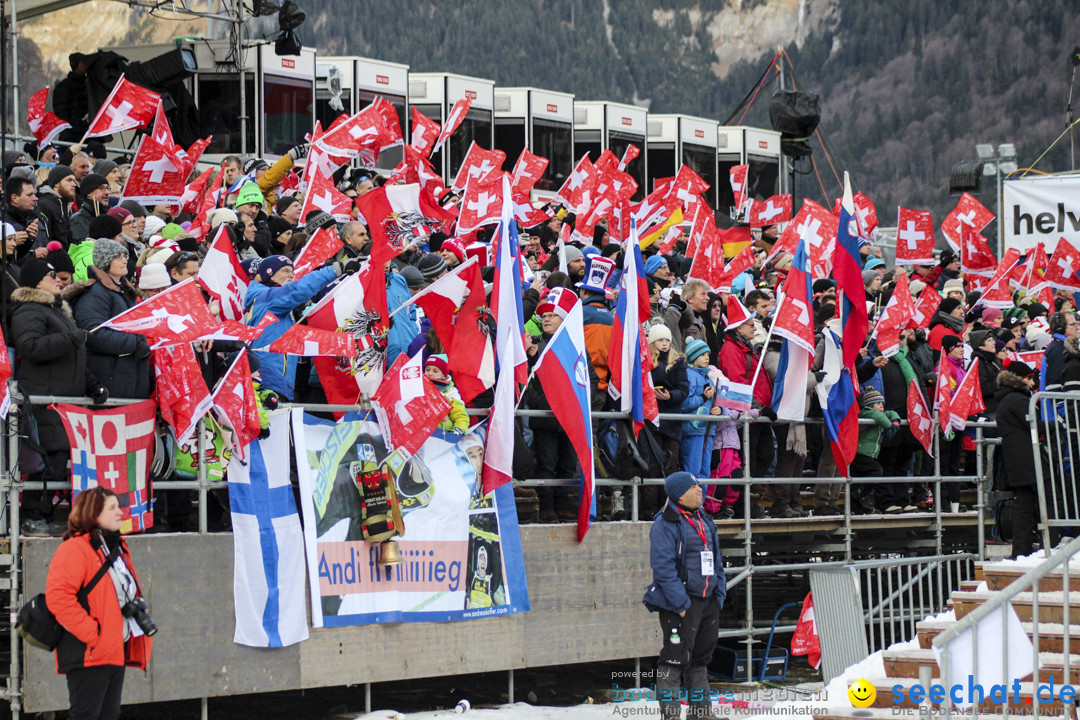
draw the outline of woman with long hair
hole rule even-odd
[[[68,529],[50,564],[46,587],[46,604],[64,630],[56,650],[57,672],[67,676],[71,720],[114,720],[119,715],[125,666],[147,669],[153,643],[146,633],[157,631],[139,620],[147,618],[138,581],[126,544],[121,537],[122,515],[116,494],[105,488],[98,486],[78,493],[68,520]],[[78,594],[108,562],[109,568],[83,600]],[[132,612],[141,605],[145,613]]]

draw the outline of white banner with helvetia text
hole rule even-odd
[[[301,496],[313,627],[329,627],[371,623],[463,620],[528,611],[529,601],[512,484],[507,484],[487,496],[481,496],[484,436],[477,428],[463,436],[436,431],[415,455],[402,464],[391,458],[377,423],[350,412],[336,423],[294,410],[292,421]],[[378,563],[385,546],[365,541],[362,491],[380,466],[390,470],[402,516],[403,534],[394,538],[402,563],[385,566]]]
[[[1003,201],[1004,249],[1015,248],[1024,253],[1036,247],[1039,242],[1043,242],[1047,252],[1052,253],[1061,237],[1080,249],[1080,175],[1043,176],[1004,180],[1002,184]]]

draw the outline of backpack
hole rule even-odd
[[[16,627],[21,637],[29,644],[48,651],[55,650],[62,636],[64,629],[47,606],[45,593],[38,593],[20,608]],[[86,608],[88,595],[109,570],[119,552],[109,553],[108,558],[87,585],[78,591],[77,600]]]

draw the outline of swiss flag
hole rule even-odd
[[[741,212],[748,199],[746,193],[747,178],[749,165],[737,165],[730,168],[729,175],[729,180],[734,196],[734,216],[738,216]]]
[[[417,184],[385,185],[358,198],[356,204],[366,221],[373,243],[372,261],[378,263],[374,255],[385,250],[388,254],[381,262],[389,260],[417,241],[439,231],[446,231],[455,218],[455,214],[440,207],[430,192]]]
[[[866,239],[871,238],[874,231],[878,225],[878,220],[875,205],[864,193],[860,192],[853,195],[853,201],[855,212],[855,218],[857,222],[858,236]]]
[[[816,279],[829,276],[832,253],[835,243],[839,221],[837,217],[824,207],[810,200],[804,200],[803,205],[795,217],[786,227],[774,246],[770,257],[776,255],[782,250],[794,254],[799,239],[805,241],[809,250],[812,277]]]
[[[782,299],[778,307],[774,321],[774,332],[801,347],[812,357],[815,347],[814,323],[809,275],[809,260],[804,250],[796,253],[789,273],[784,281]]]
[[[153,349],[153,365],[156,379],[155,388],[155,397],[163,419],[172,427],[179,443],[184,444],[192,437],[199,421],[212,406],[211,396],[190,343],[180,343],[175,345]]]
[[[189,278],[115,316],[95,329],[105,328],[142,335],[171,344],[192,341],[210,332],[220,324],[210,311],[194,278]]]
[[[164,110],[163,102],[159,101],[155,114],[152,135],[154,140],[164,147],[171,148],[177,155],[186,154],[181,147],[177,146],[176,144]]]
[[[1014,306],[1009,283],[1009,278],[1019,262],[1020,256],[1019,250],[1015,248],[1010,248],[1006,252],[997,268],[984,289],[980,301],[985,306],[1004,310]]]
[[[382,148],[402,141],[401,131],[396,112],[388,101],[379,97],[361,111],[338,122],[339,118],[313,143],[337,160],[343,157],[347,160],[359,154],[364,162],[372,164],[377,160],[379,152]]]
[[[764,201],[752,200],[748,217],[748,224],[752,227],[760,227],[790,221],[793,208],[793,200],[791,195],[787,194],[775,195]]]
[[[516,162],[512,173],[511,182],[513,189],[519,193],[527,193],[531,191],[537,181],[541,179],[550,161],[546,158],[541,157],[530,152],[528,148],[524,148]]]
[[[468,233],[484,225],[495,224],[500,220],[503,197],[502,172],[488,174],[484,179],[469,179],[466,183],[460,206],[457,228],[459,234]]]
[[[159,94],[128,81],[122,74],[109,96],[101,106],[84,137],[86,138],[112,134],[126,130],[146,127],[154,119],[160,99]]]
[[[308,240],[294,260],[294,275],[297,280],[311,271],[319,268],[343,248],[343,243],[339,238],[336,230],[325,228],[319,228]]]
[[[619,170],[624,170],[629,164],[631,162],[639,156],[641,151],[636,145],[628,144],[620,161],[619,166]]]
[[[962,242],[960,254],[961,258],[961,269],[966,275],[991,276],[998,267],[998,263],[985,239],[978,231],[965,224],[960,226],[960,231]]]
[[[514,209],[514,216],[516,221],[524,228],[528,229],[534,227],[550,220],[553,214],[542,208],[538,208],[534,207],[527,192],[521,193],[512,190],[512,198]]]
[[[951,436],[950,417],[953,391],[950,371],[948,367],[949,360],[946,354],[942,351],[940,359],[935,389],[934,407],[938,413],[940,427],[946,436]]]
[[[307,357],[349,357],[357,351],[355,341],[350,333],[321,329],[297,323],[290,328],[279,338],[267,347],[268,352]]]
[[[487,150],[480,146],[474,141],[470,146],[459,168],[456,176],[451,186],[454,190],[460,191],[464,189],[467,183],[471,181],[483,181],[500,172],[506,157],[505,153],[499,150]]]
[[[472,98],[468,96],[457,101],[451,110],[431,152],[437,152],[449,138],[459,127],[467,115],[472,103]]]
[[[927,285],[921,293],[918,300],[915,304],[914,310],[909,327],[920,329],[927,329],[939,306],[942,300],[940,294],[935,290],[933,286]]]
[[[722,293],[730,293],[731,289],[731,284],[734,278],[751,267],[754,261],[753,249],[753,245],[747,245],[742,251],[731,260],[725,268],[718,284],[718,291]]]
[[[27,113],[27,122],[38,143],[39,148],[48,144],[63,130],[71,128],[71,124],[62,120],[52,112],[46,110],[48,91],[48,86],[33,94],[29,99]]]
[[[934,264],[934,231],[930,211],[913,210],[900,206],[898,210],[898,220],[896,244],[896,264]]]
[[[449,415],[452,405],[424,374],[422,366],[423,349],[411,357],[402,353],[387,371],[377,391],[372,397],[376,416],[384,436],[392,447],[403,450],[409,456],[415,454],[438,426],[441,421]]]
[[[980,359],[975,358],[964,377],[952,396],[949,412],[949,416],[952,427],[962,431],[969,416],[986,411],[980,386],[979,372],[978,371]]]
[[[239,450],[239,457],[244,458],[244,448],[259,436],[261,430],[256,397],[247,356],[247,350],[243,349],[237,355],[230,368],[219,382],[213,393],[213,407],[215,414],[224,425],[233,431],[233,447]]]
[[[883,357],[891,357],[900,351],[900,331],[907,327],[915,313],[915,305],[911,297],[908,281],[905,274],[899,272],[892,294],[888,303],[878,319],[876,330],[878,347]]]
[[[599,180],[598,172],[586,152],[578,162],[556,195],[556,199],[576,212],[580,210],[582,214],[592,207],[592,193]]]
[[[208,213],[215,208],[215,198],[221,194],[223,177],[223,166],[217,173],[209,188],[204,190],[197,213],[190,226],[189,233],[192,237],[199,239],[205,237],[210,229],[210,225],[207,219]]]
[[[175,147],[162,145],[152,135],[144,135],[132,164],[131,170],[123,192],[123,199],[132,200],[143,205],[166,204],[180,206],[186,189],[187,172],[185,160],[177,155]]]
[[[1015,285],[1025,288],[1028,295],[1036,293],[1042,288],[1046,272],[1050,266],[1044,244],[1041,240],[1033,250],[1029,250],[1023,264],[1014,269],[1013,275],[1014,279],[1019,272],[1020,279]]]
[[[190,176],[191,172],[195,170],[198,162],[202,155],[212,142],[212,135],[208,137],[194,141],[191,146],[187,149],[184,159],[185,165],[185,178]],[[288,189],[288,179],[290,176],[295,177],[295,173],[290,170],[280,184],[281,189]]]
[[[926,401],[917,384],[916,379],[912,379],[909,385],[907,403],[907,414],[910,432],[920,443],[928,454],[932,456],[933,426],[932,415],[927,406]]]
[[[424,157],[429,157],[440,132],[439,124],[426,116],[413,105],[412,110],[412,122],[411,147]]]
[[[1053,254],[1050,258],[1042,283],[1051,288],[1071,290],[1080,290],[1080,251],[1070,242],[1062,238],[1057,244]]]
[[[248,275],[243,269],[224,225],[222,225],[208,249],[199,270],[198,282],[210,295],[219,301],[221,318],[234,321],[243,320],[243,300],[248,284]]]
[[[719,232],[710,217],[710,221],[706,223],[696,250],[688,277],[704,280],[710,287],[714,289],[720,286],[723,280],[724,272],[724,257]]]
[[[678,201],[669,192],[673,178],[668,178],[666,183],[657,181],[653,191],[646,196],[640,203],[632,206],[633,216],[640,230],[648,228],[661,218],[669,216],[678,206]]]
[[[315,210],[321,210],[333,216],[337,222],[346,222],[351,219],[351,212],[354,200],[338,191],[331,178],[326,175],[319,169],[313,169],[311,173],[305,172],[305,178],[308,183],[301,211],[300,225],[304,225],[304,220],[309,213]]]
[[[680,168],[669,192],[673,195],[673,199],[678,201],[684,208],[696,201],[699,196],[708,190],[711,186],[688,165],[684,164]]]
[[[198,213],[208,188],[210,179],[214,172],[214,168],[211,167],[206,169],[187,186],[180,200],[181,208],[183,212],[188,212],[193,214]]]
[[[941,229],[953,250],[958,250],[962,239],[961,226],[966,226],[978,234],[994,218],[994,214],[968,193],[964,193],[957,205],[945,218],[941,225]]]

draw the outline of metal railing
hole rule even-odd
[[[1077,464],[1080,460],[1080,392],[1037,392],[1031,396],[1028,406],[1028,415],[1035,458],[1034,468],[1037,487],[1040,518],[1038,528],[1042,535],[1043,547],[1048,551],[1053,545],[1052,529],[1080,526],[1080,487],[1077,482]]]
[[[931,644],[939,659],[940,681],[947,691],[934,714],[952,717],[955,699],[950,689],[956,681],[953,670],[962,663],[964,669],[970,668],[970,677],[985,689],[987,683],[1004,685],[1009,689],[1002,710],[1007,712],[1015,682],[1019,691],[1011,704],[1020,705],[1022,714],[1037,717],[1051,714],[1040,707],[1039,671],[1044,665],[1040,657],[1040,646],[1045,636],[1040,619],[1040,584],[1053,572],[1061,568],[1061,623],[1054,626],[1055,635],[1060,627],[1061,638],[1062,686],[1071,685],[1073,661],[1071,657],[1071,560],[1080,550],[1080,538],[1076,538],[1054,550],[1047,558],[936,636]],[[1027,700],[1018,696],[1024,691],[1024,677],[1012,677],[1010,659],[1016,656],[1010,641],[1011,606],[1023,592],[1030,595],[1022,599],[1031,604],[1031,665],[1033,669],[1026,691],[1032,695]],[[1000,643],[1000,655],[992,649],[993,664],[988,667],[979,651],[979,641]],[[999,633],[980,633],[979,623],[992,620],[995,613],[1000,617]],[[919,681],[923,688],[931,688],[932,666],[922,665],[919,671]],[[930,703],[920,706],[921,716],[928,717],[931,712]],[[1074,700],[1062,702],[1062,712],[1067,715]],[[975,707],[985,704],[982,697]],[[964,650],[969,638],[970,651]],[[1044,602],[1049,603],[1051,598],[1044,596]]]

